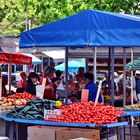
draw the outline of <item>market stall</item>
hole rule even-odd
[[[123,47],[124,49],[124,64],[125,66],[126,59],[126,52],[125,54],[126,47],[138,47],[140,46],[140,42],[139,38],[140,34],[140,18],[136,16],[107,12],[100,11],[96,10],[87,10],[85,11],[57,21],[49,24],[44,25],[29,31],[24,32],[20,34],[20,48],[28,48],[36,46],[37,47],[65,47],[66,49],[66,66],[66,75],[68,75],[67,73],[68,67],[68,61],[67,57],[68,52],[67,48],[69,47],[74,48],[83,48],[88,46],[89,47],[94,48],[94,79],[96,79],[96,47],[109,47],[110,49],[110,60],[112,68],[111,69],[111,100],[112,106],[114,103],[114,82],[113,84],[114,78],[114,47]],[[124,95],[123,100],[124,98],[124,105],[125,103],[125,83],[124,86]],[[124,68],[124,80],[125,78],[125,67]],[[68,87],[66,84],[66,88]],[[67,98],[67,93],[66,96]],[[67,80],[67,76],[66,77]]]
[[[101,104],[102,108],[105,108],[101,110],[104,112],[104,118],[103,116],[104,119],[105,115],[109,115],[107,118],[107,120],[102,119],[104,120],[99,119],[100,122],[97,122],[97,119],[93,119],[91,116],[90,118],[86,117],[87,118],[86,123],[81,123],[77,116],[73,116],[73,117],[77,117],[77,119],[69,119],[74,122],[69,122],[67,117],[70,115],[74,115],[75,114],[77,109],[69,110],[71,113],[68,114],[64,113],[61,115],[51,118],[46,119],[44,120],[40,118],[36,119],[32,117],[35,116],[40,117],[38,113],[36,116],[35,111],[32,110],[36,108],[36,106],[39,110],[38,111],[42,110],[38,105],[39,101],[43,102],[40,100],[42,99],[33,99],[33,101],[29,101],[25,107],[20,108],[16,108],[11,112],[7,114],[9,115],[2,114],[1,113],[0,118],[7,122],[6,133],[7,136],[11,139],[15,139],[26,140],[27,138],[27,130],[28,126],[38,125],[41,126],[51,126],[55,128],[56,127],[61,127],[61,130],[66,129],[66,127],[71,128],[78,128],[87,129],[86,131],[90,130],[91,129],[97,129],[95,130],[105,129],[106,133],[106,138],[110,137],[109,136],[109,132],[108,130],[112,128],[116,128],[117,135],[117,139],[125,139],[125,126],[129,124],[130,124],[129,129],[130,127],[130,138],[132,138],[132,129],[131,122],[130,118],[136,116],[140,116],[140,111],[134,111],[136,110],[121,112],[124,113],[120,115],[118,119],[123,119],[123,121],[116,122],[110,123],[112,122],[109,122],[114,120],[113,118],[109,119],[109,116],[113,115],[112,113],[114,109],[116,110],[115,112],[119,111],[118,112],[118,113],[123,110],[120,110],[113,108],[115,107],[108,106],[106,107]],[[80,105],[81,105],[86,107],[84,104],[87,104],[87,109],[85,107],[86,112],[88,113],[82,115],[86,116],[91,115],[94,111],[101,112],[101,111],[98,104],[97,108],[92,110],[90,108],[90,112],[88,112],[89,105],[92,107],[91,105],[95,103],[77,103],[78,106],[77,107],[79,106],[79,110],[77,115],[85,109],[80,107]],[[124,135],[120,135],[118,128],[124,126]],[[76,103],[71,106],[63,107],[61,108],[69,109],[73,107],[77,108],[76,107]],[[106,112],[108,108],[113,109],[113,110],[109,112]],[[93,122],[94,123],[90,123],[89,124],[88,119]],[[63,118],[65,114],[65,121],[63,121],[62,116]],[[49,105],[45,100],[45,102],[44,106],[46,106],[46,103]],[[36,102],[33,106],[32,102]],[[101,121],[106,121],[106,124],[105,122],[101,123]],[[25,109],[27,113],[24,114],[24,113]],[[99,137],[95,139],[100,139],[100,134]],[[96,113],[96,115],[99,115],[99,113]],[[31,112],[30,116],[29,113],[29,112]],[[13,117],[10,116],[13,115]],[[130,120],[130,122],[127,121]],[[64,126],[65,128],[65,129],[63,128]],[[77,131],[77,129],[74,130]],[[30,109],[29,107],[30,105]]]
[[[134,16],[105,12],[90,10],[88,10],[74,15],[43,26],[24,32],[20,34],[20,48],[27,48],[36,46],[37,47],[66,47],[65,60],[65,69],[66,71],[65,76],[67,82],[68,76],[67,78],[68,72],[68,47],[76,48],[78,47],[83,48],[89,46],[94,48],[94,60],[95,64],[94,71],[95,79],[96,77],[96,47],[111,47],[111,58],[112,70],[111,68],[112,76],[112,82],[111,86],[112,92],[111,96],[112,98],[111,102],[114,103],[114,82],[113,84],[114,78],[114,47],[131,47],[140,46],[140,42],[139,38],[140,34],[140,19]],[[76,122],[76,124],[68,121],[67,123],[63,122],[59,123],[57,121],[62,121],[62,118],[56,119],[56,122],[52,122],[51,118],[48,122],[40,121],[34,121],[23,119],[9,119],[9,117],[2,117],[0,117],[7,121],[11,121],[13,128],[12,134],[16,132],[15,129],[16,128],[15,124],[31,123],[35,124],[35,123],[40,125],[44,123],[47,125],[55,125],[66,126],[70,127],[71,125],[80,127],[80,124]],[[113,127],[120,126],[129,124],[125,121],[116,123],[116,117],[115,120],[109,121],[109,125],[106,121],[105,125],[101,123],[101,127],[107,126],[108,127]],[[91,128],[98,126],[99,122],[94,123],[95,120],[91,120],[94,122],[87,125],[85,124],[86,118],[82,124],[82,127],[86,127]],[[68,89],[68,85],[66,83],[66,89]],[[67,90],[65,96],[67,100]],[[88,113],[87,114],[92,112],[87,109]],[[19,127],[19,131],[24,130]],[[74,112],[76,108],[73,108]],[[98,115],[101,113],[95,113]],[[128,117],[127,113],[123,113],[127,115]],[[91,119],[93,117],[88,117]],[[132,114],[130,113],[129,117]],[[125,94],[124,97],[125,99]]]
[[[56,114],[52,109],[52,105],[50,104],[54,103],[47,100],[42,100],[38,98],[37,99],[33,99],[33,100],[28,102],[26,106],[18,108],[15,108],[10,112],[6,115],[4,114],[0,115],[0,118],[7,122],[6,132],[7,136],[11,139],[13,139],[13,138],[22,140],[22,139],[26,140],[27,138],[27,128],[28,126],[37,125],[43,125],[56,127],[57,126],[62,127],[75,128],[79,128],[88,129],[85,131],[89,132],[92,128],[94,131],[94,129],[98,130],[104,128],[106,132],[106,137],[108,138],[109,133],[108,129],[113,128],[117,128],[126,125],[128,125],[128,122],[124,121],[120,122],[118,122],[117,117],[119,114],[124,113],[123,111],[118,109],[111,106],[105,106],[101,103],[102,104],[97,104],[97,107],[95,107],[93,102],[85,103],[87,102],[76,103],[72,105],[68,106],[63,106],[57,111],[62,111],[62,114]],[[42,115],[42,111],[46,111],[43,108],[51,109],[47,112],[49,116],[44,115],[44,121]],[[96,140],[100,139],[100,133],[96,139]],[[120,137],[118,132],[116,137]],[[125,117],[130,115],[125,114]],[[44,103],[42,109],[42,103]],[[53,108],[57,107],[53,105]],[[56,115],[53,118],[52,115]],[[94,107],[94,108],[95,109],[90,109]],[[78,116],[81,114],[81,117]],[[65,115],[65,119],[64,121],[64,117]],[[94,136],[93,134],[92,139]],[[77,131],[77,129],[74,130]],[[88,135],[87,138],[89,138]],[[102,114],[101,112],[102,109]],[[97,115],[92,115],[95,114]],[[56,139],[59,140],[61,139]]]

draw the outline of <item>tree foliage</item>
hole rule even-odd
[[[140,13],[140,2],[137,0],[0,0],[0,34],[18,34],[26,29],[26,17],[32,21],[32,28],[48,23],[52,22],[59,19],[66,17],[81,11],[88,9],[100,10],[104,11],[117,12],[123,12],[129,14],[135,14],[139,15]]]

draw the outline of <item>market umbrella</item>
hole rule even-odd
[[[9,94],[11,91],[11,65],[14,64],[20,64],[31,65],[32,63],[32,58],[26,55],[18,53],[14,53],[4,52],[0,52],[0,63],[5,64],[9,64],[8,71],[8,76],[9,80],[8,78],[9,90]]]
[[[81,67],[85,67],[85,63],[82,61],[77,61],[71,60],[73,61],[68,61],[68,71],[73,73],[77,72],[78,68]],[[65,63],[63,63],[54,67],[56,68],[54,69],[64,71],[65,69]]]
[[[32,58],[26,55],[18,53],[14,53],[4,52],[0,52],[0,63],[7,64],[11,64],[9,63],[14,64],[22,64],[31,65],[32,63]]]
[[[133,70],[140,70],[140,57],[126,64],[126,69]]]

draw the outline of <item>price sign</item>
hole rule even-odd
[[[61,115],[61,110],[59,109],[55,109],[53,110],[44,110],[44,118],[53,118]]]
[[[81,100],[81,102],[88,102],[89,90],[87,89],[82,89]]]
[[[40,97],[42,92],[42,85],[36,85],[36,97]]]
[[[43,99],[44,93],[46,82],[46,78],[43,78],[42,85],[41,84],[42,88],[41,86],[42,90],[41,88],[40,98]]]

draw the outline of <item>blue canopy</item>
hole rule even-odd
[[[82,61],[77,61],[71,60],[73,61],[68,61],[68,71],[74,73],[76,73],[77,72],[79,67],[84,67],[85,69],[85,63]],[[54,67],[56,68],[54,69],[58,70],[65,71],[65,63],[63,63]]]
[[[37,47],[62,47],[68,46],[75,47],[80,46],[78,47],[93,46],[125,46],[127,47],[132,46],[130,47],[140,46],[140,18],[136,16],[107,12],[100,11],[96,10],[87,10],[68,17],[49,24],[44,25],[34,29],[24,32],[20,34],[20,48],[24,48],[36,46]]]

